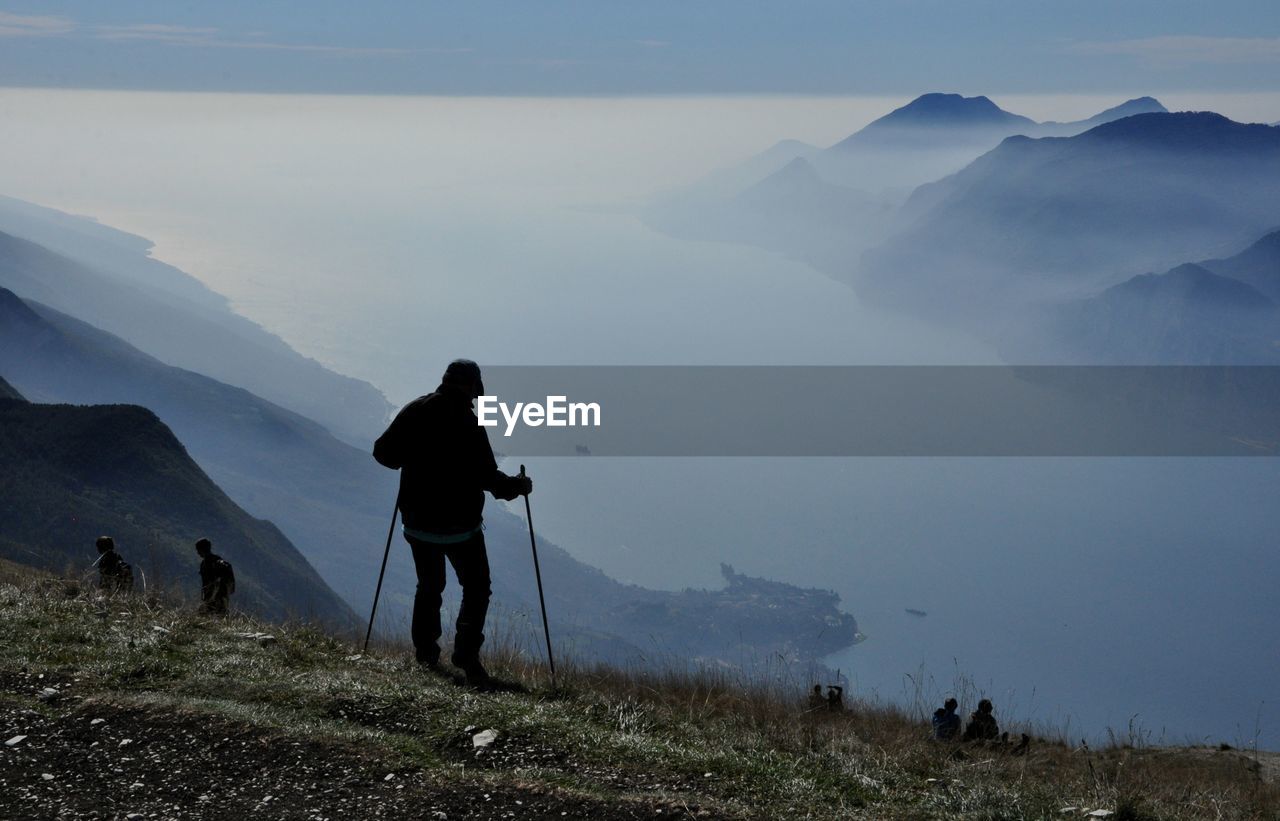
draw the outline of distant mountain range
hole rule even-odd
[[[1276,362],[1275,307],[1280,300],[1280,199],[1280,127],[1240,123],[1211,112],[1170,113],[1153,97],[1139,97],[1080,121],[1039,123],[1001,109],[987,98],[927,93],[826,149],[790,141],[658,202],[644,215],[650,226],[679,237],[739,242],[786,253],[854,286],[866,301],[969,329],[996,345],[1010,361],[1215,364]],[[877,182],[878,174],[934,177],[905,195],[871,195],[857,189],[856,181]],[[936,173],[951,164],[955,173]]]
[[[826,149],[796,140],[784,140],[740,164],[715,172],[676,196],[710,199],[730,197],[776,173],[798,158],[806,159],[829,182],[871,191],[883,188],[909,189],[953,172],[1011,135],[1070,136],[1107,122],[1138,114],[1168,111],[1157,99],[1148,96],[1132,99],[1080,121],[1038,123],[1030,118],[1005,111],[985,96],[965,97],[958,94],[927,93],[879,118]],[[867,161],[864,165],[854,162],[860,155]]]
[[[316,420],[342,439],[363,444],[378,433],[392,408],[380,392],[367,383],[333,373],[315,361],[301,356],[277,337],[230,310],[226,300],[184,272],[149,257],[149,241],[78,217],[0,196],[0,286],[82,319],[118,336],[168,364],[193,370],[248,390]]]
[[[1154,97],[1138,97],[1081,121],[1040,123],[1003,110],[988,98],[934,93],[922,95],[826,149],[793,140],[784,141],[738,165],[717,171],[689,186],[659,198],[644,212],[645,221],[655,229],[680,237],[738,242],[778,250],[846,276],[862,251],[887,237],[895,223],[893,214],[912,188],[957,171],[1011,135],[1054,136],[1078,134],[1102,123],[1142,113],[1166,111]]]
[[[193,548],[195,539],[207,536],[238,571],[235,604],[272,619],[311,618],[350,629],[358,622],[354,613],[321,579],[294,546],[270,523],[252,518],[236,505],[199,469],[167,427],[146,409],[130,405],[77,406],[36,404],[23,401],[5,384],[0,405],[0,557],[54,572],[89,573],[98,555],[93,542],[98,535],[112,534],[126,560],[134,566],[137,590],[179,590],[191,597],[199,594],[198,558]],[[22,308],[8,291],[0,291],[0,307],[9,323]]]
[[[1237,123],[1214,113],[1153,113],[1112,121],[1071,138],[1011,137],[957,174],[915,190],[902,212],[906,226],[885,243],[867,252],[853,277],[860,295],[913,312],[964,322],[976,318],[983,322],[1036,299],[1088,292],[1120,282],[1135,271],[1163,270],[1185,261],[1243,247],[1274,225],[1280,212],[1280,128]]]

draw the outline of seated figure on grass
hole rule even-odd
[[[977,710],[972,714],[963,736],[963,741],[976,741],[995,740],[1000,736],[998,726],[993,716],[993,706],[991,700],[983,698],[979,703]]]
[[[943,707],[935,711],[932,720],[933,733],[936,740],[953,740],[959,735],[961,727],[961,720],[956,711],[958,707],[958,701],[953,697],[946,700]]]

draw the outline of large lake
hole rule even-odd
[[[848,289],[793,261],[743,247],[681,241],[649,232],[632,214],[646,196],[790,138],[830,144],[907,98],[773,98],[493,99],[208,95],[0,90],[0,147],[6,158],[1,193],[95,217],[157,241],[156,253],[229,295],[237,309],[338,370],[369,379],[398,403],[432,388],[444,362],[457,355],[503,364],[741,364],[978,363],[994,359],[978,342],[904,318],[870,311]],[[999,715],[1093,737],[1135,726],[1167,741],[1203,740],[1280,747],[1280,714],[1273,692],[1280,675],[1277,534],[1280,463],[1271,460],[969,459],[576,460],[531,461],[539,526],[545,536],[620,579],[657,587],[718,586],[721,560],[746,573],[838,591],[870,639],[831,660],[863,695],[896,700],[973,690],[993,697]],[[1215,108],[1243,120],[1280,120],[1276,96],[1161,97],[1169,107]],[[1071,119],[1121,101],[1110,97],[996,98],[1006,108],[1041,118]]]

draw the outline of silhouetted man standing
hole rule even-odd
[[[217,615],[223,615],[227,613],[229,597],[235,590],[235,579],[232,565],[224,559],[212,552],[210,539],[202,538],[195,543],[195,548],[201,559],[200,572],[202,584],[202,611]]]
[[[410,403],[398,415],[374,445],[374,458],[383,466],[401,470],[399,502],[404,535],[412,550],[418,581],[412,624],[412,635],[419,664],[434,668],[439,661],[440,609],[446,579],[445,560],[452,565],[463,590],[451,662],[465,672],[469,684],[484,686],[489,679],[479,657],[490,596],[490,573],[482,527],[484,491],[507,501],[532,491],[530,479],[510,476],[498,470],[485,428],[479,426],[471,404],[483,391],[480,368],[468,359],[450,363],[437,390]]]

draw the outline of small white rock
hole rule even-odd
[[[125,738],[119,742],[118,746],[123,747],[133,743],[133,739],[129,738]]]
[[[28,737],[25,735],[16,735],[9,739],[4,744],[9,747],[13,747],[20,743],[24,741]]]
[[[498,734],[496,730],[488,729],[475,734],[472,738],[474,748],[485,748],[491,745],[496,741]]]
[[[1108,817],[1114,814],[1114,811],[1103,809],[1098,809],[1088,813],[1087,817],[1102,818]]]
[[[134,782],[130,787],[130,789],[139,789],[145,786],[142,782]]]
[[[95,726],[104,723],[106,719],[98,718],[94,718],[89,721],[91,726]]]
[[[46,700],[57,696],[60,692],[56,689],[51,687],[47,687],[42,689],[38,697],[43,700]]]
[[[42,773],[41,778],[46,781],[50,781],[54,780],[55,776],[49,773]]]
[[[395,773],[389,773],[384,777],[384,781],[393,781],[396,777]]]

